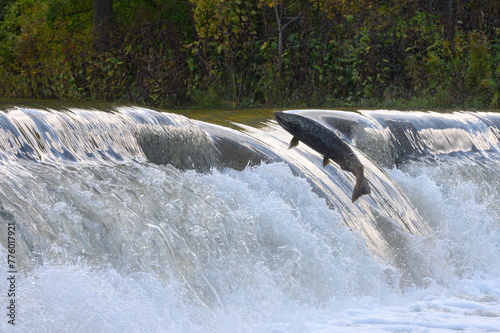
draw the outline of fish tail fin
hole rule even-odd
[[[363,195],[372,193],[371,192],[371,191],[368,181],[364,175],[362,172],[360,175],[356,177],[356,183],[354,187],[352,198],[352,199],[353,204],[357,199]]]

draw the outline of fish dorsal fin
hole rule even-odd
[[[323,168],[327,166],[328,165],[330,161],[328,157],[326,156],[324,156],[323,161]]]
[[[299,139],[298,138],[294,136],[291,140],[290,144],[288,149],[294,148],[294,147],[298,146],[299,142]]]

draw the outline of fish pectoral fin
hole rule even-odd
[[[297,146],[298,146],[299,142],[299,139],[298,138],[294,136],[291,140],[290,144],[288,148],[289,149],[293,148]]]
[[[326,156],[324,156],[323,161],[323,168],[327,166],[330,162],[329,158]]]

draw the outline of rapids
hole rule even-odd
[[[500,330],[500,200],[500,114],[491,112],[463,112],[445,113],[372,110],[344,111],[306,110],[296,111],[325,125],[353,147],[364,166],[373,192],[351,204],[354,177],[334,164],[322,169],[322,157],[304,145],[287,150],[291,136],[278,126],[270,112],[256,123],[223,122],[218,124],[135,106],[120,106],[97,109],[81,107],[32,107],[4,106],[0,116],[0,224],[0,264],[8,278],[9,226],[15,225],[16,296],[8,298],[8,282],[0,283],[6,309],[9,299],[17,300],[16,326],[9,324],[7,315],[1,323],[2,331],[168,331],[321,331]]]

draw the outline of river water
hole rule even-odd
[[[373,192],[352,204],[350,199],[355,179],[333,163],[323,169],[321,156],[303,144],[288,151],[291,136],[274,121],[271,110],[186,112],[182,115],[133,106],[99,105],[40,105],[19,102],[0,105],[0,250],[2,315],[1,332],[492,332],[500,332],[500,113],[490,112],[407,112],[380,110],[308,110],[292,111],[314,119],[336,133],[352,147],[363,164]],[[8,307],[14,301],[14,326]]]

